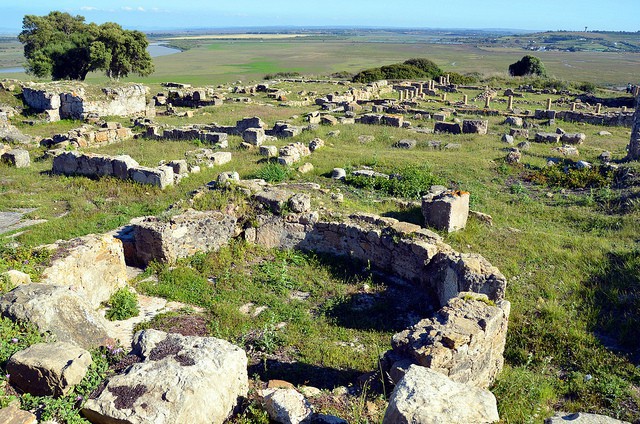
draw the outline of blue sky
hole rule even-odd
[[[270,26],[354,26],[432,28],[502,28],[536,30],[584,30],[585,25],[591,30],[640,31],[640,0],[402,0],[322,0],[318,1],[300,0],[236,0],[230,1],[206,0],[0,0],[0,31],[20,32],[22,17],[26,14],[43,15],[54,9],[82,15],[92,22],[101,23],[108,21],[117,22],[126,28],[144,30],[186,28],[216,28]]]

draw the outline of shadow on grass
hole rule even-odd
[[[587,283],[587,288],[592,291],[593,305],[596,310],[596,317],[593,326],[593,330],[604,346],[610,349],[631,355],[630,359],[638,365],[640,361],[640,248],[636,248],[626,252],[612,252],[607,255],[607,261],[601,272],[593,276]]]

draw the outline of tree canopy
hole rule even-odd
[[[354,76],[352,82],[367,83],[384,79],[406,79],[435,78],[442,75],[443,71],[431,60],[423,58],[413,58],[408,60],[403,63],[381,66],[383,67],[363,70]]]
[[[152,59],[147,51],[148,43],[145,34],[139,31],[125,30],[118,24],[110,22],[99,25],[92,23],[87,24],[82,16],[73,16],[67,13],[54,11],[45,16],[26,15],[23,20],[23,29],[18,38],[24,46],[24,54],[27,60],[26,71],[38,77],[50,77],[55,80],[67,79],[84,80],[89,72],[102,70],[111,78],[119,79],[133,73],[143,76],[150,75],[154,69]]]
[[[543,77],[546,76],[546,71],[544,66],[542,62],[539,58],[530,55],[526,55],[520,60],[514,63],[509,66],[509,74],[512,76],[521,76],[534,75]]]

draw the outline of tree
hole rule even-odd
[[[546,76],[546,71],[542,62],[539,58],[530,55],[526,55],[520,60],[514,63],[509,66],[509,74],[512,76],[521,76],[534,75],[544,77]]]
[[[443,74],[443,71],[439,68],[437,64],[430,60],[425,58],[413,58],[405,61],[404,64],[413,66],[422,70],[427,77],[434,79]]]
[[[51,76],[53,80],[67,79],[84,80],[89,72],[102,70],[111,78],[119,79],[133,73],[143,76],[153,73],[153,62],[147,51],[148,43],[145,35],[138,31],[125,30],[118,24],[109,22],[99,26],[93,23],[86,24],[82,16],[72,16],[67,13],[55,11],[46,16],[26,15],[23,20],[23,29],[18,38],[24,45],[24,53],[27,60],[26,72],[39,77]]]

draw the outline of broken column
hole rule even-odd
[[[463,97],[463,102],[465,106],[468,105],[468,97],[469,96],[465,95]]]
[[[490,109],[490,98],[488,95],[485,100],[485,105],[484,107],[488,109],[489,107]]]
[[[595,113],[598,114],[600,114],[601,113],[602,105],[601,103],[597,103],[596,105],[596,109]]]
[[[511,94],[508,98],[508,102],[507,109],[509,110],[513,110],[513,97]]]
[[[548,97],[546,105],[546,110],[551,110],[552,99]]]

